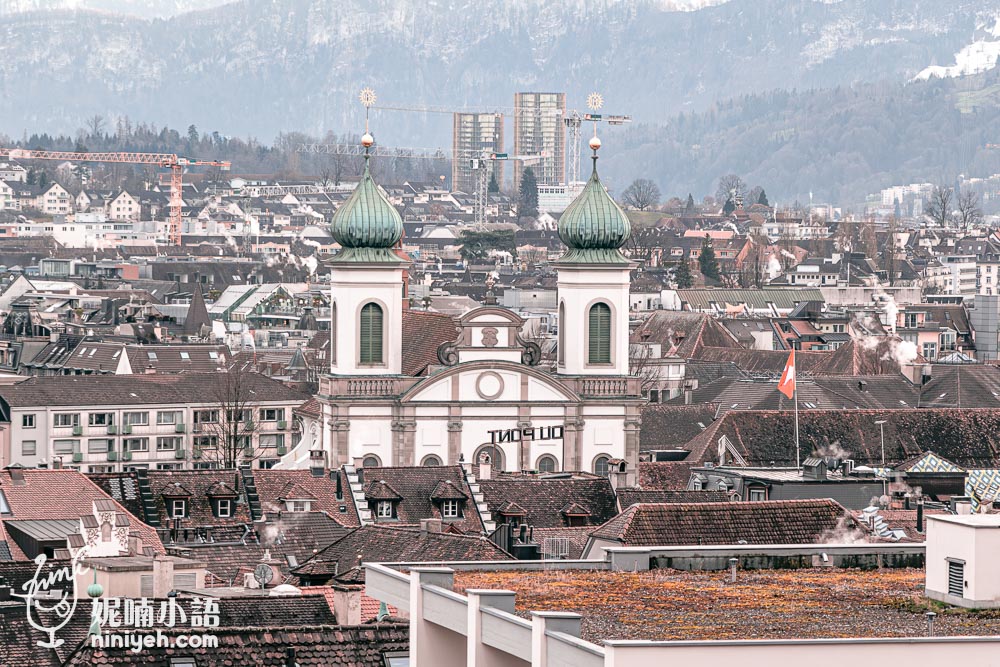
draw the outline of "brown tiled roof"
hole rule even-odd
[[[169,374],[106,376],[95,375],[73,376],[33,377],[14,385],[0,387],[0,400],[12,407],[112,405],[176,404],[212,402],[213,391],[225,381],[224,373]],[[244,375],[244,380],[255,402],[304,402],[309,397],[276,381],[258,374],[249,373]]]
[[[669,491],[683,491],[687,488],[692,468],[699,464],[689,461],[681,461],[677,462],[639,462],[638,467],[638,479],[640,487],[646,490]]]
[[[341,470],[330,470],[318,477],[313,475],[311,470],[303,469],[289,470],[283,469],[253,470],[253,475],[263,511],[269,514],[284,509],[284,503],[278,500],[289,483],[293,483],[308,491],[316,500],[311,503],[311,510],[324,512],[343,526],[354,527],[360,524],[346,474]],[[338,499],[336,495],[336,477],[340,477],[342,497]]]
[[[315,419],[319,419],[322,416],[321,405],[317,399],[314,396],[294,410],[296,414],[298,414]]]
[[[574,503],[590,514],[589,521],[592,525],[599,525],[616,514],[616,505],[614,493],[608,478],[595,478],[547,479],[543,477],[502,477],[495,479],[479,481],[481,491],[491,513],[497,514],[511,502],[527,511],[523,521],[534,528],[557,528],[567,526],[567,518],[560,510]]]
[[[463,494],[465,500],[473,497],[460,466],[427,466],[423,467],[375,467],[363,468],[365,495],[373,500],[383,499],[396,500],[390,495],[380,498],[368,495],[373,488],[372,483],[381,481],[386,483],[389,491],[380,493],[397,494],[400,500],[396,505],[397,520],[393,523],[416,525],[423,519],[442,518],[438,500],[433,497],[441,482],[449,483]],[[483,525],[477,509],[471,501],[465,503],[459,520],[447,520],[446,524],[454,526],[465,533],[479,533],[483,531]],[[455,499],[462,500],[462,496],[455,495]]]
[[[187,515],[181,522],[181,528],[195,528],[211,526],[235,526],[249,523],[253,521],[246,503],[231,503],[232,516],[227,518],[214,517],[211,503],[212,493],[217,493],[223,487],[229,490],[224,493],[242,495],[243,488],[237,471],[230,469],[211,469],[209,470],[173,470],[169,471],[151,470],[147,472],[153,499],[159,513],[161,526],[167,526],[170,512],[167,500],[177,498],[187,500]]]
[[[738,348],[702,347],[694,357],[686,357],[700,361],[721,362],[731,363],[742,370],[755,373],[781,374],[788,359],[788,351],[755,350]],[[815,372],[825,363],[829,362],[832,352],[819,352],[797,351],[796,356],[797,371],[802,375]]]
[[[717,502],[729,502],[728,493],[721,491],[655,490],[647,490],[636,488],[620,488],[617,492],[620,506],[623,510],[634,504],[643,503],[694,503]]]
[[[636,343],[660,343],[663,356],[678,356],[682,358],[698,358],[699,351],[704,347],[742,348],[736,339],[711,315],[691,312],[658,310],[652,313],[631,335],[631,342]]]
[[[616,541],[628,546],[652,546],[747,543],[752,544],[803,544],[816,543],[824,540],[837,541],[833,536],[852,529],[856,524],[845,509],[832,499],[719,503],[635,504],[590,534],[595,538]]]
[[[799,408],[800,447],[803,457],[835,445],[841,450],[848,452],[858,465],[872,465],[881,463],[881,444],[879,427],[873,422],[885,419],[885,454],[888,462],[898,462],[924,452],[930,446],[941,456],[966,469],[1000,467],[1000,409],[926,409],[818,411]],[[792,411],[748,411],[729,411],[701,436],[687,444],[692,453],[687,460],[693,462],[717,462],[717,441],[724,434],[750,466],[788,466],[796,464],[794,415]]]
[[[589,533],[593,530],[593,526],[584,526],[580,527],[542,528],[532,528],[532,539],[541,546],[544,552],[547,545],[546,540],[551,539],[565,539],[568,552],[565,557],[569,559],[581,559],[589,538]],[[557,548],[555,544],[549,543],[549,548]]]
[[[408,625],[401,623],[389,623],[352,626],[337,626],[306,624],[308,617],[302,617],[299,627],[256,629],[224,628],[212,630],[212,634],[217,637],[218,645],[212,648],[155,648],[143,649],[142,664],[169,665],[171,657],[194,657],[198,665],[258,665],[262,667],[285,667],[291,660],[300,667],[385,667],[384,653],[409,651]],[[135,665],[135,654],[118,649],[98,649],[83,646],[66,665],[71,666]],[[163,635],[182,634],[184,629],[163,631]]]
[[[431,494],[431,498],[435,500],[444,500],[448,499],[465,500],[470,497],[457,486],[449,481],[440,481],[435,487]]]
[[[316,496],[307,488],[291,479],[282,490],[277,498],[280,500],[317,500]]]
[[[215,372],[221,368],[226,368],[232,356],[228,346],[209,344],[171,344],[169,345],[156,345],[128,346],[127,353],[134,374],[143,374],[148,367],[162,374],[185,373]]]
[[[717,407],[711,404],[681,405],[648,404],[642,407],[642,421],[640,429],[640,451],[680,448],[705,430],[714,421]]]
[[[446,314],[407,309],[403,311],[402,328],[402,338],[405,342],[402,349],[402,374],[409,376],[417,376],[425,374],[427,367],[439,363],[437,355],[438,347],[445,342],[454,341],[458,334],[458,328],[453,318]]]
[[[354,530],[318,553],[315,557],[292,571],[302,580],[307,580],[311,583],[326,583],[337,577],[342,577],[365,562],[398,562],[421,561],[432,562],[494,560],[511,560],[512,556],[484,537],[479,536],[424,532],[418,529],[369,525]]]
[[[868,339],[864,342],[857,340],[850,341],[829,355],[829,358],[812,369],[815,374],[856,376],[877,375],[895,375],[900,373],[900,366],[895,360],[895,351],[902,340],[895,337],[882,337],[875,339]],[[873,346],[866,341],[871,340],[878,341]],[[918,357],[916,361],[922,361],[923,357]],[[799,360],[799,352],[795,359]]]
[[[105,493],[128,510],[132,515],[143,521],[147,520],[145,516],[137,478],[134,471],[112,473],[87,473],[87,477],[93,482],[102,488]]]
[[[364,493],[365,498],[369,500],[396,500],[394,501],[402,500],[402,496],[391,487],[388,483],[383,480],[373,480],[368,485]]]
[[[24,484],[14,484],[9,470],[0,470],[0,485],[12,512],[0,520],[0,525],[6,520],[18,521],[27,520],[76,519],[86,516],[93,516],[93,501],[108,500],[109,496],[98,486],[81,473],[66,469],[23,469]],[[141,538],[144,547],[150,547],[157,553],[164,553],[163,545],[153,529],[135,518],[129,518],[129,525]],[[12,541],[7,540],[14,556],[24,555]],[[132,516],[125,508],[115,503],[119,511],[128,518]],[[0,540],[5,539],[6,531],[1,531]]]

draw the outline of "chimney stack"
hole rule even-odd
[[[916,520],[916,530],[919,534],[924,532],[924,504],[922,499],[917,501]]]
[[[334,592],[333,598],[334,602],[334,611],[337,624],[344,626],[359,626],[366,619],[362,619],[361,607],[362,585],[341,585],[335,584],[331,586]]]
[[[422,533],[429,534],[433,533],[438,534],[442,532],[442,519],[437,518],[420,519],[420,528]]]
[[[480,463],[479,468],[479,480],[491,480],[491,464],[487,463]]]
[[[168,594],[174,589],[173,583],[174,575],[174,561],[169,557],[158,554],[153,557],[153,598],[160,599],[166,598]]]

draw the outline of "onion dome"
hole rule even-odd
[[[103,586],[95,581],[87,587],[87,595],[92,598],[97,598],[102,596],[104,591]]]
[[[614,264],[624,265],[629,263],[619,250],[630,236],[630,223],[625,213],[607,192],[599,178],[596,167],[597,158],[596,151],[601,145],[596,137],[590,141],[595,153],[593,157],[594,165],[591,176],[580,195],[566,208],[559,220],[558,233],[568,250],[559,261],[565,263]]]
[[[350,196],[335,212],[331,225],[331,233],[342,248],[333,261],[337,263],[356,262],[399,263],[403,261],[392,250],[402,237],[403,225],[401,217],[371,176],[366,156],[366,165],[360,181]]]

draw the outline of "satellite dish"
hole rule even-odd
[[[273,579],[273,572],[270,566],[262,563],[256,566],[254,570],[254,578],[262,588]]]

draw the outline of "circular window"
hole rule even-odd
[[[545,455],[539,458],[536,465],[537,470],[544,473],[548,473],[555,472],[557,463],[554,457]]]
[[[476,381],[476,390],[479,396],[486,400],[495,400],[503,393],[504,387],[504,383],[503,379],[498,373],[491,371],[486,371],[479,375]]]

